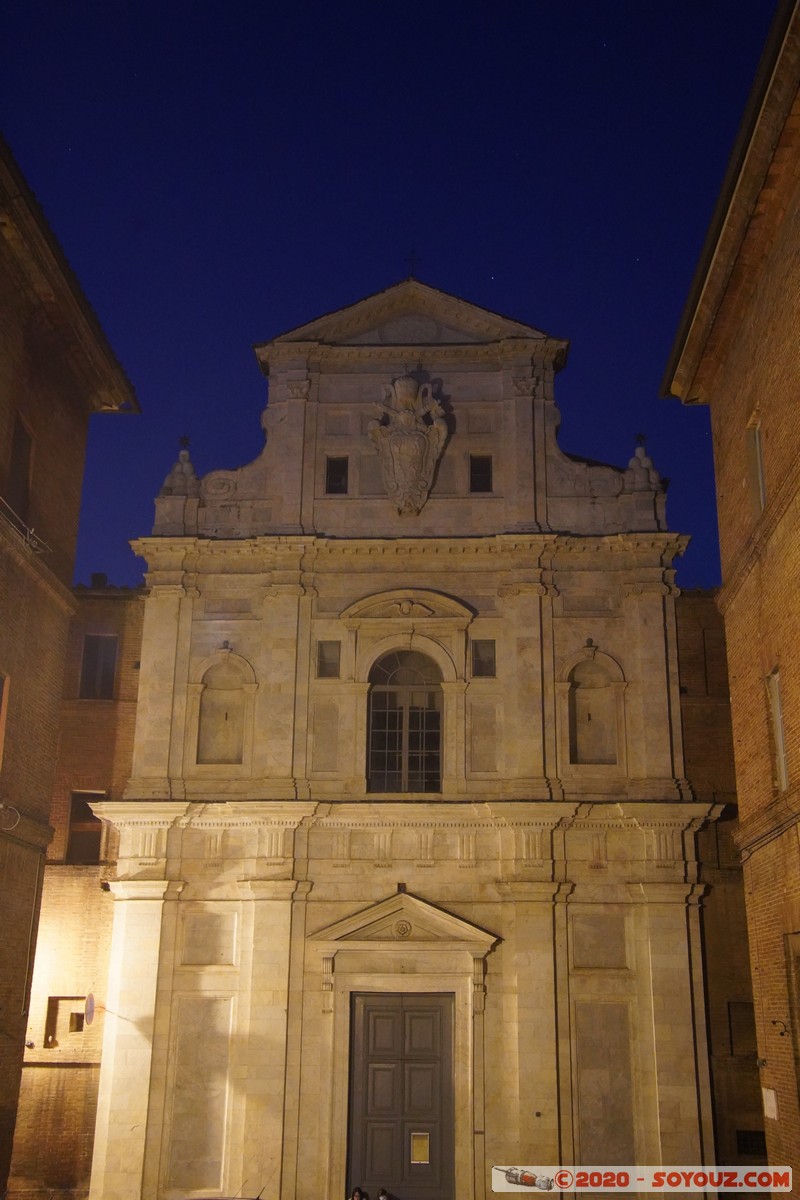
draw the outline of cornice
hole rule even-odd
[[[197,583],[202,576],[242,574],[268,594],[313,595],[318,572],[371,562],[430,566],[434,559],[450,568],[459,560],[490,560],[494,569],[522,571],[521,579],[499,579],[498,584],[550,595],[552,582],[534,577],[545,569],[566,568],[573,560],[581,566],[590,558],[592,567],[606,561],[613,569],[659,572],[640,579],[636,574],[627,583],[631,593],[654,592],[663,595],[677,595],[669,568],[675,556],[683,552],[690,539],[684,535],[645,532],[596,535],[539,533],[454,537],[445,535],[409,538],[333,538],[260,535],[252,538],[148,537],[131,542],[136,553],[147,560],[149,570],[145,581],[154,594],[197,595]]]
[[[767,805],[743,816],[740,806],[738,828],[734,834],[734,841],[740,850],[744,861],[777,838],[800,824],[800,785],[796,785],[779,794]]]
[[[30,295],[50,326],[59,333],[68,332],[73,345],[62,354],[62,360],[88,393],[88,407],[100,411],[139,411],[136,395],[75,275],[33,194],[30,190],[6,143],[0,137],[0,232],[27,282]]]
[[[370,343],[360,344],[288,343],[270,346],[268,355],[257,351],[263,370],[267,363],[270,373],[281,368],[296,368],[299,360],[315,371],[336,370],[378,364],[400,370],[406,362],[422,363],[435,362],[439,367],[489,363],[500,367],[508,360],[526,356],[541,365],[560,368],[565,352],[565,343],[547,339],[504,337],[484,342],[442,343],[410,343],[383,345]]]
[[[713,403],[714,376],[718,359],[756,285],[764,260],[787,209],[789,196],[797,183],[791,166],[796,162],[796,132],[792,127],[792,106],[797,113],[800,72],[800,6],[786,2],[779,6],[757,73],[691,287],[662,385],[663,394],[674,394],[686,403]]]
[[[20,569],[34,581],[36,585],[47,591],[52,599],[67,615],[71,616],[76,611],[77,601],[71,589],[59,579],[45,561],[42,556],[27,545],[16,531],[4,521],[0,521],[0,554],[7,554]]]

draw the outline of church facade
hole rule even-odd
[[[568,456],[558,448],[554,376],[565,363],[567,343],[410,280],[256,348],[270,387],[264,451],[251,465],[198,478],[184,449],[157,499],[154,533],[135,544],[148,570],[132,775],[123,798],[92,805],[120,834],[91,1200],[254,1195],[275,1198],[341,1197],[356,1184],[411,1200],[484,1200],[495,1165],[711,1162],[714,1157],[700,913],[703,890],[695,836],[721,809],[686,780],[680,714],[673,561],[687,541],[666,528],[664,484],[641,446],[624,470]]]

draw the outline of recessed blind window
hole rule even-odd
[[[0,671],[0,764],[2,764],[5,734],[6,718],[8,695],[8,677]]]
[[[317,677],[322,678],[340,678],[340,641],[320,641],[317,645]]]
[[[779,670],[775,668],[766,679],[772,723],[772,729],[775,755],[776,779],[779,792],[788,789],[789,781],[784,721]]]
[[[5,499],[14,513],[23,523],[27,523],[30,504],[30,474],[32,451],[32,436],[20,418],[16,416],[14,422],[11,456]]]
[[[493,489],[492,457],[488,455],[470,455],[470,493],[491,493]]]
[[[99,635],[87,634],[84,640],[79,697],[85,699],[113,699],[117,652],[117,637],[112,635]]]
[[[754,416],[747,428],[747,449],[749,464],[751,491],[755,516],[759,515],[766,505],[766,492],[761,424],[758,418]]]
[[[348,457],[344,457],[327,457],[326,462],[326,483],[325,488],[326,494],[348,494]]]
[[[472,677],[495,677],[496,671],[495,640],[477,639],[472,642]]]

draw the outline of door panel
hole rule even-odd
[[[439,1093],[439,1072],[437,1064],[407,1064],[405,1066],[404,1091],[406,1113],[414,1115],[428,1115],[435,1110]]]
[[[395,1115],[399,1108],[399,1098],[398,1085],[400,1081],[398,1064],[377,1064],[373,1063],[368,1066],[368,1085],[367,1108],[371,1114],[383,1113],[389,1115]]]
[[[353,996],[348,1163],[348,1192],[360,1183],[374,1198],[382,1185],[403,1200],[453,1200],[454,1153],[452,1055],[453,995],[360,993]]]

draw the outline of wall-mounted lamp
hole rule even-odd
[[[5,832],[9,832],[15,828],[19,823],[21,819],[19,811],[10,804],[0,801],[0,827]]]

